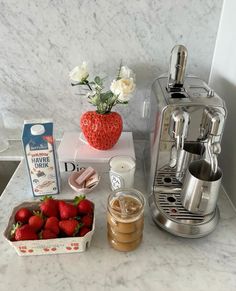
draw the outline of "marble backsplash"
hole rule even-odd
[[[189,52],[188,67],[187,71],[197,75],[208,81],[222,3],[222,0],[155,0],[115,1],[55,0],[35,1],[0,0],[0,107],[11,138],[20,137],[22,124],[24,119],[43,117],[53,117],[58,137],[66,130],[78,130],[81,113],[90,108],[86,100],[80,96],[77,87],[71,88],[68,76],[69,71],[84,60],[88,62],[92,74],[101,74],[111,81],[121,60],[136,72],[137,90],[128,106],[117,106],[116,109],[122,114],[124,122],[124,129],[134,131],[137,137],[141,137],[147,129],[147,120],[141,116],[143,100],[149,97],[150,86],[155,77],[168,70],[168,65],[171,48],[178,43],[185,44]]]

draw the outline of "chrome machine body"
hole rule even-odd
[[[194,206],[198,211],[190,211],[185,208],[182,203],[183,199],[181,195],[185,178],[188,171],[188,163],[196,159],[202,159],[208,162],[211,168],[213,174],[219,172],[217,157],[221,150],[220,146],[226,115],[226,108],[223,100],[202,80],[194,76],[185,76],[185,70],[187,59],[187,49],[181,45],[173,47],[170,62],[169,74],[161,76],[154,81],[152,88],[150,110],[150,133],[148,145],[146,152],[146,162],[145,166],[148,179],[149,203],[153,219],[156,224],[173,234],[184,237],[197,238],[208,234],[215,229],[219,219],[219,211],[215,203],[214,210],[210,213]],[[184,155],[184,151],[188,151],[188,155]],[[187,201],[187,205],[194,205],[188,201]],[[189,198],[186,195],[185,200]]]

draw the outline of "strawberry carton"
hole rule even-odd
[[[48,197],[44,202],[36,201],[22,203],[14,208],[11,215],[7,226],[4,233],[4,236],[11,246],[16,250],[17,254],[21,256],[54,254],[67,253],[77,253],[85,251],[90,245],[95,228],[94,204],[90,201],[84,198],[77,197],[75,200],[60,200],[58,201]],[[47,213],[48,210],[52,211],[52,208],[46,207],[53,201],[58,204],[58,210],[57,217],[50,214],[55,215],[55,212]],[[74,206],[76,199],[79,199],[78,205]],[[73,218],[68,214],[72,212]],[[74,213],[76,207],[78,213]],[[92,205],[91,209],[88,208]],[[85,211],[90,211],[89,213]]]

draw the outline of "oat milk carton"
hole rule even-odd
[[[48,195],[59,194],[60,180],[58,166],[57,164],[55,148],[53,136],[53,124],[51,120],[32,120],[30,121],[25,121],[24,125],[22,138],[25,155],[27,163],[27,166],[30,177],[33,194],[35,196]]]

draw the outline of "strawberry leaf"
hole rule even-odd
[[[80,221],[82,217],[78,215],[79,216],[77,216],[73,219],[77,219],[75,220]]]
[[[42,211],[40,211],[34,210],[33,213],[33,215],[38,216],[43,219],[44,219],[44,217]]]
[[[44,201],[48,199],[53,199],[53,197],[48,195],[46,195],[40,199],[40,201]]]
[[[75,206],[76,205],[77,206],[80,202],[86,198],[86,196],[84,195],[79,195],[81,196],[77,196],[75,197],[73,202]]]
[[[74,232],[73,236],[76,236],[78,233],[80,229],[83,225],[83,223],[79,223],[76,228]]]
[[[12,225],[12,228],[10,234],[11,238],[13,238],[17,229],[21,227],[23,224],[21,222],[17,222],[17,223]]]

